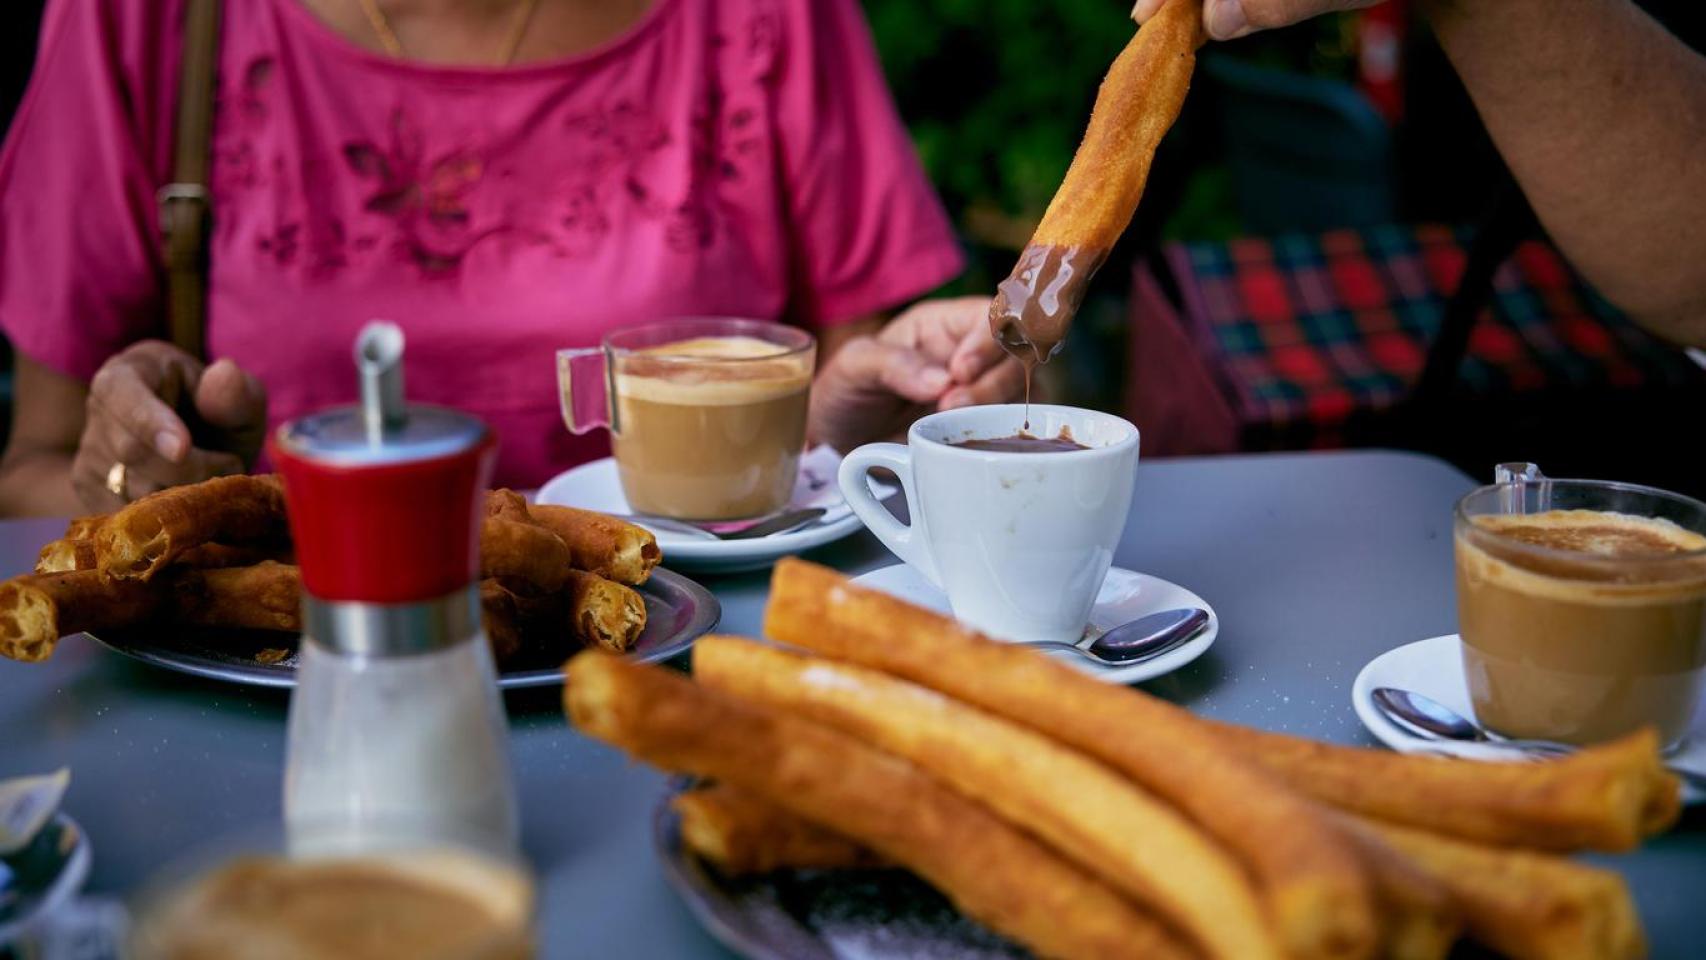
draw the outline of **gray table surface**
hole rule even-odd
[[[1353,715],[1348,694],[1357,670],[1386,648],[1455,630],[1449,516],[1453,500],[1474,485],[1465,475],[1436,460],[1388,451],[1148,462],[1139,469],[1135,503],[1115,562],[1186,585],[1214,604],[1223,625],[1213,649],[1191,666],[1143,687],[1209,716],[1338,742],[1373,743]],[[120,895],[181,853],[279,818],[286,695],[187,678],[130,661],[79,638],[65,643],[48,664],[0,663],[0,777],[70,766],[75,777],[65,805],[90,834],[96,855],[89,888]],[[541,935],[545,957],[725,957],[665,884],[652,851],[648,824],[664,778],[567,728],[556,691],[533,691],[508,700],[526,852],[541,878]],[[1657,957],[1700,956],[1706,946],[1706,817],[1695,811],[1678,830],[1632,855],[1597,859],[1625,873],[1634,887]],[[753,634],[759,625],[767,574],[703,578],[724,602],[723,631]],[[40,545],[63,531],[57,521],[0,521],[0,576],[28,570]],[[867,533],[811,553],[812,558],[855,573],[895,562]]]

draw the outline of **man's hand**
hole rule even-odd
[[[866,442],[899,436],[919,416],[942,409],[1019,400],[1023,390],[1023,371],[1018,362],[1006,356],[988,332],[989,297],[970,297],[922,302],[904,312],[876,334],[855,337],[841,346],[821,369],[813,385],[808,433],[814,442],[827,443],[844,452]]]
[[[110,512],[139,497],[163,488],[243,471],[256,455],[266,426],[266,395],[261,383],[228,359],[206,366],[175,347],[157,340],[137,343],[106,361],[90,384],[84,428],[72,466],[72,486],[90,512]],[[200,439],[210,448],[196,447],[180,409],[208,428]],[[123,479],[122,492],[111,491],[108,480]]]
[[[1290,25],[1321,14],[1374,6],[1382,0],[1203,0],[1205,28],[1211,37],[1218,40],[1230,40],[1256,31]],[[1137,0],[1131,16],[1139,23],[1145,22],[1169,0]]]

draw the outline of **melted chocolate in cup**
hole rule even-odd
[[[1091,277],[1104,261],[1109,251],[1075,247],[1031,244],[1021,254],[1010,276],[999,284],[990,312],[991,333],[1007,352],[1021,361],[1025,370],[1025,403],[1028,410],[1034,366],[1048,361],[1061,347],[1071,322],[1087,294]],[[1028,411],[1023,426],[1028,427]]]
[[[1063,426],[1059,434],[1052,438],[1035,436],[1023,430],[1012,436],[996,438],[975,438],[949,443],[950,446],[973,450],[1022,453],[1055,453],[1091,449],[1076,441],[1068,427]]]

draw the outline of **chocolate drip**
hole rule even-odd
[[[991,332],[1005,349],[1030,367],[1047,361],[1059,350],[1071,322],[1086,295],[1091,278],[1107,256],[1107,250],[1032,244],[1022,252],[1010,276],[999,284],[990,312]]]
[[[1047,362],[1061,348],[1072,319],[1084,300],[1092,276],[1108,255],[1106,250],[1037,244],[1027,245],[1008,278],[1000,283],[991,306],[989,321],[992,334],[1007,352],[1021,361],[1025,371],[1025,428],[1029,429],[1028,410],[1033,369],[1039,364]]]

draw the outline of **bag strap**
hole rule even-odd
[[[209,195],[208,188],[220,16],[220,0],[187,0],[176,122],[172,180],[157,193],[160,223],[164,236],[163,254],[166,274],[166,320],[171,342],[198,359],[205,358],[206,280],[208,255]]]

